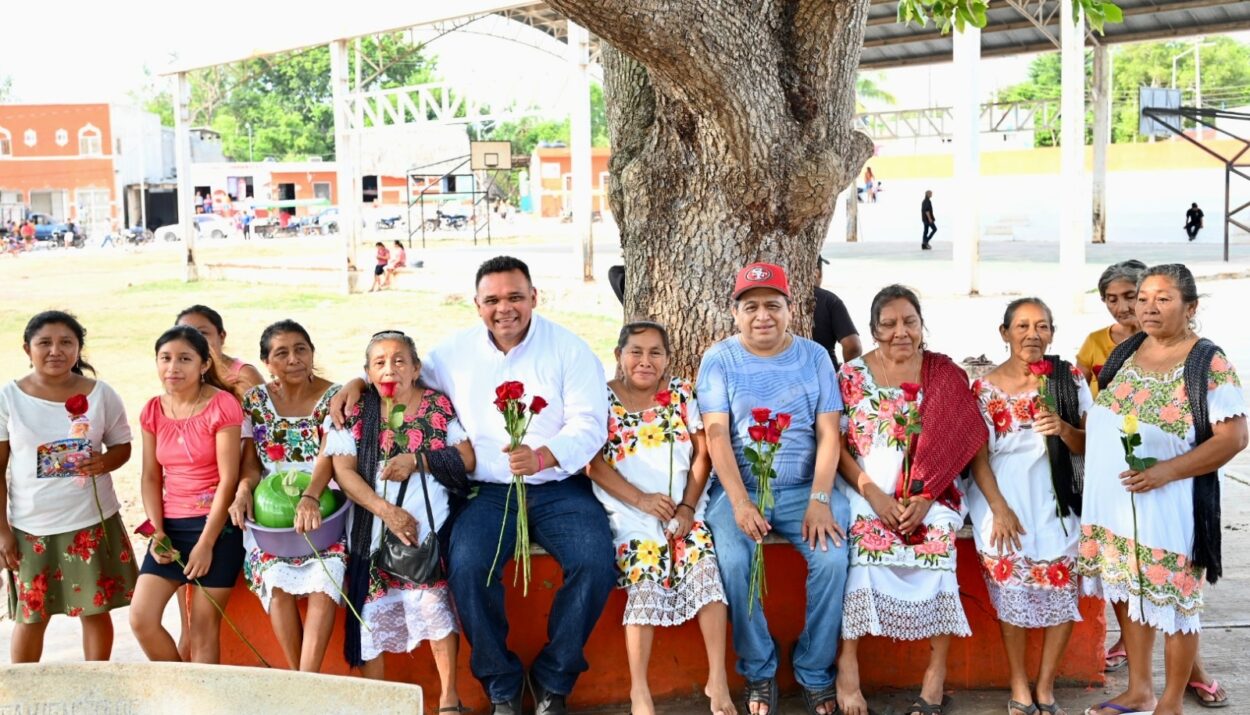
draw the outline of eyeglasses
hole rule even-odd
[[[371,339],[376,339],[380,337],[387,336],[396,336],[406,337],[405,332],[398,330],[393,330],[389,329],[374,333],[371,337]]]

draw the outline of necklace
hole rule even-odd
[[[899,386],[896,384],[887,384],[894,382],[891,377],[885,361],[881,354],[880,348],[879,348],[873,352],[877,356],[882,375],[886,384],[878,385],[883,388],[895,388]]]
[[[203,387],[197,391],[197,396],[195,401],[188,412],[185,417],[178,417],[172,398],[169,401],[169,409],[171,418],[175,420],[178,427],[179,434],[177,440],[179,445],[185,444],[183,433],[185,429],[185,421],[195,414],[195,412],[199,405],[202,398]]]

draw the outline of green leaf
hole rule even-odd
[[[1107,2],[1098,4],[1106,21],[1113,23],[1123,23],[1123,12],[1121,8],[1113,3]]]
[[[398,430],[403,424],[403,411],[396,413],[394,412],[389,415],[387,422],[387,428],[394,430]]]

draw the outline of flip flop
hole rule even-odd
[[[1122,646],[1106,653],[1104,660],[1104,672],[1108,673],[1117,672],[1124,669],[1127,665],[1128,659],[1126,651]],[[1108,661],[1114,658],[1120,658],[1118,662],[1113,664]]]
[[[1201,692],[1205,692],[1213,698],[1216,698],[1220,688],[1218,680],[1214,680],[1208,685],[1199,681],[1188,682],[1186,687],[1193,695],[1201,707],[1214,709],[1227,707],[1229,704],[1227,693],[1223,700],[1207,700],[1202,697]]]
[[[1139,712],[1135,708],[1124,706],[1108,701],[1089,708],[1085,711],[1085,715],[1098,715],[1099,710],[1109,709],[1120,715],[1130,715]]]

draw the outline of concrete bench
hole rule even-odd
[[[954,689],[1007,688],[1009,674],[995,611],[988,596],[974,545],[965,529],[958,541],[958,572],[962,601],[974,635],[954,641],[949,655],[947,686]],[[569,705],[577,709],[627,702],[629,685],[622,616],[626,598],[623,590],[614,591],[588,643],[585,654],[591,668],[578,681]],[[805,610],[804,589],[806,566],[800,554],[780,539],[771,536],[765,548],[770,589],[764,604],[773,634],[780,641],[780,684],[787,691],[796,689],[788,655],[802,628]],[[510,617],[509,645],[525,663],[531,663],[546,640],[546,629],[555,589],[561,582],[560,570],[552,558],[535,547],[529,597],[511,586],[512,566],[505,575],[507,609]],[[656,699],[698,697],[706,680],[703,642],[696,621],[674,628],[656,630],[650,673],[651,688]],[[879,638],[866,638],[860,647],[861,673],[865,689],[912,688],[919,686],[929,653],[928,642],[901,643]],[[1102,600],[1082,599],[1082,622],[1077,624],[1059,673],[1063,681],[1085,685],[1101,685],[1106,624]],[[266,615],[240,579],[228,612],[274,665],[285,663]],[[429,649],[424,646],[411,654],[386,654],[387,680],[419,684],[430,693],[438,692],[437,674]],[[468,644],[462,640],[459,662],[460,691],[465,704],[478,710],[489,706],[468,665]],[[343,612],[341,608],[323,667],[325,673],[344,674],[349,672],[342,657]],[[222,662],[243,665],[255,665],[255,658],[228,629],[223,629]],[[1041,650],[1040,633],[1030,634],[1029,667],[1036,670]],[[743,682],[733,671],[733,648],[726,657],[734,689],[740,688]]]

